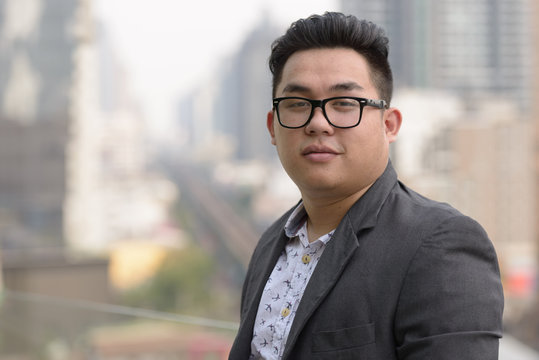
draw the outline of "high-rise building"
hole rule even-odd
[[[189,132],[187,144],[190,151],[197,148],[199,153],[209,154],[208,160],[218,161],[226,157],[242,160],[262,159],[263,160],[275,158],[276,154],[272,145],[265,125],[267,112],[271,109],[271,78],[267,63],[271,42],[276,38],[278,30],[266,19],[247,36],[237,52],[220,66],[219,71],[212,79],[211,84],[206,84],[181,100],[179,114],[182,127]]]
[[[534,24],[532,28],[534,36],[532,40],[534,55],[533,57],[534,61],[534,70],[532,78],[534,79],[533,96],[533,105],[530,118],[530,120],[535,126],[535,178],[536,190],[535,197],[536,195],[535,209],[534,213],[536,214],[535,229],[537,248],[538,250],[536,255],[539,263],[539,117],[536,115],[539,114],[539,44],[539,19],[539,2],[533,1],[534,7],[532,10],[534,20],[532,23]]]
[[[340,0],[343,11],[374,22],[382,26],[387,32],[390,42],[390,61],[394,72],[396,87],[440,88],[457,91],[473,101],[476,95],[493,94],[506,97],[517,102],[522,110],[528,110],[533,102],[530,94],[532,61],[532,48],[530,44],[530,26],[532,22],[530,11],[533,1],[527,0],[442,0],[438,1],[416,0],[381,0],[376,2],[367,0]]]
[[[277,36],[278,30],[270,24],[269,19],[265,19],[259,26],[251,32],[243,43],[240,49],[234,56],[230,63],[230,71],[227,71],[220,88],[217,109],[227,109],[223,111],[216,111],[216,125],[220,131],[230,134],[237,142],[236,157],[240,159],[266,159],[275,157],[275,151],[271,145],[265,124],[266,114],[271,108],[271,78],[267,63],[271,43]]]
[[[64,215],[63,207],[68,186],[66,182],[68,141],[72,119],[72,91],[76,65],[73,60],[79,44],[86,40],[79,37],[81,24],[75,21],[80,2],[72,1],[0,0],[0,224],[0,240],[4,246],[20,246],[27,243],[56,244],[61,243]]]
[[[159,226],[166,222],[165,203],[172,199],[172,195],[164,202],[156,190],[166,188],[168,183],[155,174],[149,174],[145,125],[140,112],[127,89],[127,82],[103,27],[98,27],[94,11],[95,0],[0,0],[0,243],[5,247],[64,245],[77,250],[104,251],[114,240],[155,235]]]

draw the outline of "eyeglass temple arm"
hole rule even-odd
[[[366,105],[376,107],[382,109],[386,109],[388,106],[386,101],[384,100],[378,100],[366,99]]]

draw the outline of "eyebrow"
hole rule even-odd
[[[330,89],[330,91],[340,91],[359,90],[364,90],[364,88],[358,84],[354,82],[347,82],[345,83],[340,83],[333,85]]]
[[[291,83],[286,86],[285,87],[282,91],[283,93],[298,92],[302,92],[304,93],[309,91],[310,90],[306,87],[298,84]]]
[[[344,91],[348,91],[357,89],[360,90],[364,90],[363,87],[356,83],[351,81],[351,82],[338,83],[338,84],[333,85],[328,89],[332,92]],[[311,90],[307,87],[299,84],[291,83],[286,86],[282,91],[284,93],[291,93],[295,92],[306,93]]]

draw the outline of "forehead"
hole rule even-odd
[[[347,48],[322,48],[297,51],[289,57],[283,69],[281,80],[277,86],[277,94],[281,94],[291,88],[297,89],[302,88],[311,91],[319,91],[333,89],[339,84],[357,84],[356,88],[360,88],[369,91],[373,86],[370,77],[370,68],[368,63],[364,57],[353,49]]]

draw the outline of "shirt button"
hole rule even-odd
[[[288,308],[283,308],[281,311],[282,318],[283,317],[287,317],[290,313],[290,309]]]
[[[302,261],[304,264],[308,264],[311,260],[311,256],[307,254],[305,254],[304,256],[303,254]]]

